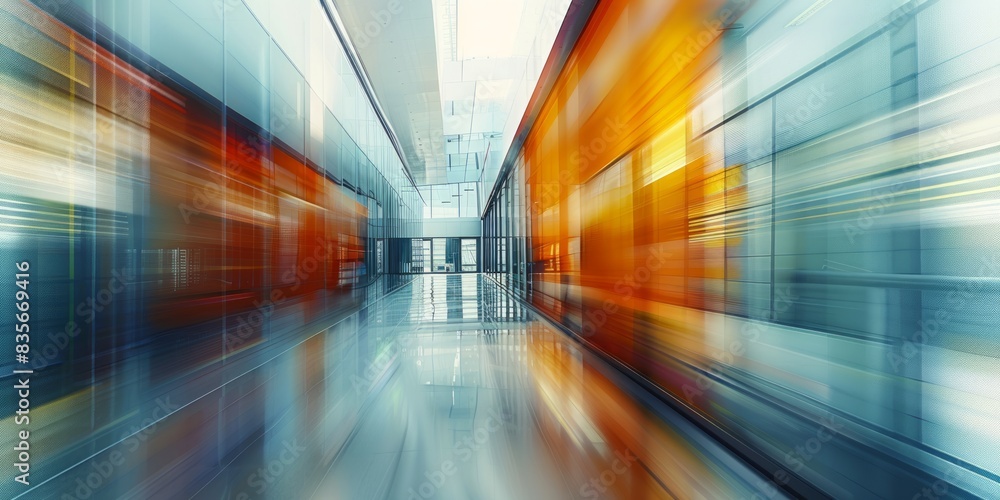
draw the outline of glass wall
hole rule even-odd
[[[377,339],[340,338],[289,365],[296,371],[271,371],[267,376],[284,380],[282,392],[261,394],[258,367],[354,312],[370,290],[387,292],[374,277],[392,267],[400,233],[419,220],[421,200],[373,110],[319,1],[193,0],[0,0],[0,253],[30,263],[32,351],[32,425],[32,492],[11,481],[0,487],[0,497],[57,498],[71,492],[102,498],[196,495],[205,478],[220,476],[234,455],[270,455],[262,438],[297,400],[317,388],[337,412],[302,425],[324,447],[315,456],[330,456],[345,437],[337,434],[361,408],[364,393],[350,384],[378,348]],[[107,463],[109,448],[141,438],[111,476],[84,490],[74,480],[91,477],[90,463]],[[170,464],[195,466],[199,474],[176,473],[174,485],[156,483]],[[327,359],[354,359],[359,366],[326,367]],[[150,441],[136,429],[160,428]],[[341,348],[354,349],[355,355],[325,355]],[[203,428],[213,428],[212,437],[189,434]],[[13,352],[13,335],[0,343]],[[164,418],[174,415],[169,426],[148,417]],[[0,325],[14,331],[12,315]]]
[[[958,496],[996,497],[998,490],[1000,432],[989,432],[1000,420],[996,398],[986,393],[998,383],[997,336],[997,202],[1000,32],[993,28],[1000,4],[975,0],[716,1],[696,2],[601,2],[567,68],[562,71],[508,176],[499,180],[484,219],[485,271],[552,318],[657,384],[686,408],[764,454],[760,462],[776,473],[775,485],[805,496],[914,498],[934,485]],[[867,437],[859,441],[834,439],[816,455],[794,455],[829,415],[837,415],[841,433]]]
[[[453,273],[457,272],[470,273],[479,272],[478,238],[425,238],[412,240],[411,273]]]

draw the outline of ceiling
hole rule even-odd
[[[438,166],[444,156],[444,138],[435,39],[434,18],[431,0],[368,0],[363,2],[347,0],[333,0],[335,5],[362,61],[383,109],[398,138],[416,184],[437,184],[447,182]]]
[[[396,133],[416,184],[422,186],[481,181],[487,191],[492,186],[493,178],[484,179],[485,172],[496,174],[518,123],[570,2],[564,0],[333,0],[389,122]]]

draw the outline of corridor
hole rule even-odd
[[[231,500],[868,499],[1000,498],[1000,34],[998,0],[0,0],[0,253],[7,258],[0,288],[8,307],[0,320],[0,445],[4,453],[0,500]]]

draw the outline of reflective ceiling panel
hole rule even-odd
[[[465,182],[481,182],[485,192],[489,190],[509,147],[571,0],[376,0],[366,1],[334,0],[386,114],[401,143],[416,183],[423,186]]]

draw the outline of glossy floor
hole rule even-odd
[[[670,425],[660,417],[665,409],[640,403],[635,390],[600,361],[580,350],[576,343],[537,320],[487,279],[475,275],[422,276],[386,303],[387,324],[380,333],[394,340],[387,350],[391,375],[373,398],[360,426],[313,492],[298,491],[295,496],[319,498],[372,499],[417,499],[693,498],[740,498],[769,490],[768,485],[683,421]]]
[[[644,390],[523,308],[495,283],[480,275],[431,275],[418,277],[389,294],[374,286],[357,295],[359,308],[322,322],[297,322],[294,307],[281,310],[283,328],[267,334],[257,345],[156,385],[138,376],[128,379],[144,387],[127,418],[94,426],[66,400],[55,403],[51,420],[38,442],[55,442],[75,429],[96,436],[84,446],[65,446],[53,458],[37,463],[37,482],[18,498],[45,499],[133,498],[280,499],[533,499],[777,498],[773,483],[755,473]],[[105,383],[93,386],[79,398],[113,398],[125,389]]]

